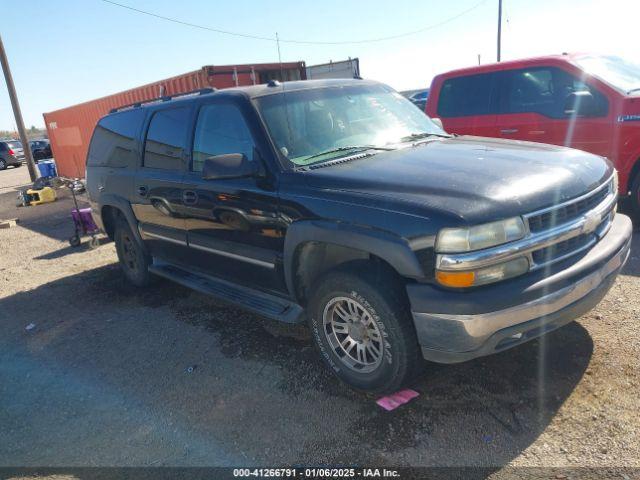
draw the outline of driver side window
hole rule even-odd
[[[202,107],[199,112],[196,126],[193,146],[192,165],[191,170],[195,172],[201,172],[206,158],[217,155],[239,153],[244,154],[249,160],[253,160],[254,143],[250,131],[242,114],[236,106],[229,104],[210,104]]]

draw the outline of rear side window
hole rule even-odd
[[[594,100],[594,109],[590,116],[603,116],[607,114],[608,104],[606,97],[594,88],[590,87],[578,78],[559,68],[553,67],[539,67],[535,68],[506,71],[501,74],[505,76],[505,88],[503,97],[501,101],[501,113],[536,113],[551,118],[565,118],[570,115],[566,113],[568,96],[575,92],[590,92]]]
[[[112,114],[101,119],[96,126],[91,142],[87,159],[87,166],[105,166],[118,168],[134,166],[136,162],[136,139],[144,118],[144,111],[139,108]]]
[[[253,160],[254,143],[248,127],[240,111],[236,106],[228,104],[210,104],[202,107],[199,113],[195,133],[193,148],[193,161],[192,170],[198,172],[202,170],[206,158],[217,155],[239,153],[243,153],[249,160]]]
[[[443,118],[490,114],[495,112],[493,105],[494,73],[487,73],[447,79],[443,83],[440,92],[438,103],[438,116]]]
[[[177,170],[181,169],[183,152],[187,133],[190,112],[190,108],[186,107],[180,107],[178,108],[172,108],[156,111],[152,116],[146,138],[144,156],[144,166],[150,168]]]

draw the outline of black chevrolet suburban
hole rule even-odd
[[[374,392],[393,392],[412,379],[426,360],[445,363],[459,362],[511,348],[562,326],[593,308],[610,288],[628,256],[632,227],[629,218],[616,213],[618,175],[606,159],[580,151],[535,143],[449,135],[398,93],[383,84],[359,79],[278,83],[213,91],[199,91],[120,108],[98,121],[87,157],[87,186],[96,222],[114,241],[124,274],[133,285],[147,286],[155,275],[166,278],[273,319],[291,323],[307,321],[323,362],[340,378],[357,389]]]

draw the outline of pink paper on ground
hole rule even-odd
[[[400,406],[409,402],[410,400],[419,396],[419,393],[410,389],[406,389],[395,393],[381,398],[376,401],[377,404],[386,410],[389,411],[393,410]]]

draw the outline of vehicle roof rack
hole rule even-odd
[[[134,108],[140,107],[144,105],[169,101],[179,98],[184,97],[201,95],[215,92],[217,90],[214,88],[204,88],[191,91],[179,93],[171,95],[163,96],[152,99],[121,106],[116,108],[111,109],[109,113],[113,113]]]

